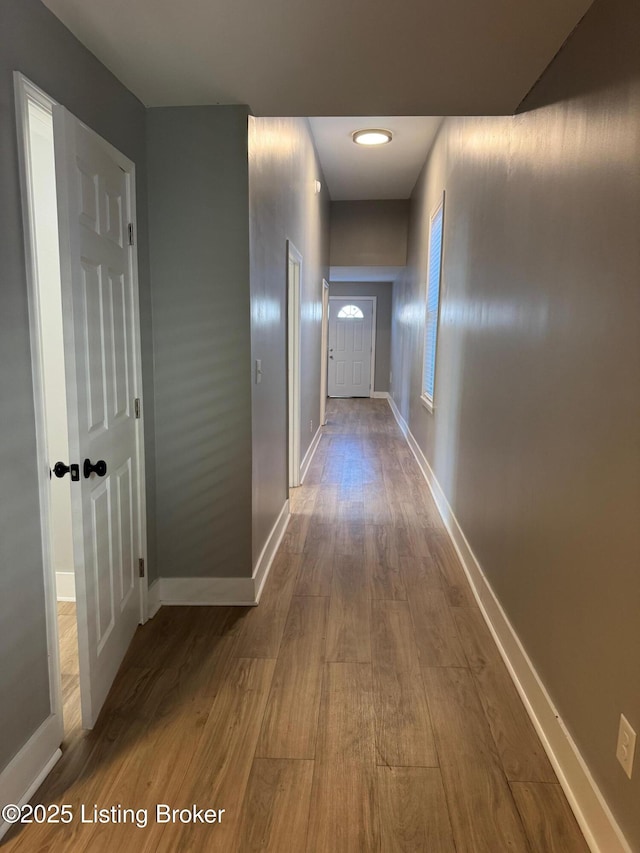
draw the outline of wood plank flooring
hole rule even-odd
[[[587,847],[479,611],[419,469],[383,400],[332,400],[328,406],[328,423],[304,484],[291,495],[292,518],[257,608],[162,608],[154,619],[138,630],[94,731],[82,732],[69,704],[70,727],[61,759],[31,802],[105,808],[115,806],[149,810],[149,825],[142,829],[130,822],[115,824],[30,825],[13,829],[2,851],[113,851],[139,853],[198,851],[298,853],[486,853],[587,853]],[[155,804],[225,810],[218,824],[156,824]]]
[[[58,632],[60,648],[60,662],[62,686],[63,714],[65,730],[69,736],[80,731],[81,725],[79,684],[78,661],[76,606],[74,602],[57,602],[57,612]]]

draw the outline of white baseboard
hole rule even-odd
[[[275,556],[286,531],[290,519],[289,500],[287,499],[284,504],[259,557],[253,571],[253,576],[255,603],[258,603]],[[309,457],[309,464],[321,437],[321,431],[319,428],[306,456],[305,460]],[[301,471],[301,481],[303,476]]]
[[[159,600],[161,606],[174,605],[202,606],[223,605],[249,606],[256,604],[253,579],[249,577],[243,578],[190,578],[159,578]]]
[[[154,598],[158,603],[155,611],[150,608],[150,616],[162,605],[175,605],[204,606],[221,605],[252,606],[257,604],[278,548],[286,530],[289,520],[289,501],[286,500],[257,561],[252,577],[238,578],[159,578],[149,589],[150,603]]]
[[[592,853],[632,853],[631,849],[570,734],[560,717],[542,681],[481,568],[433,471],[392,397],[388,399],[395,418],[407,441],[425,478],[455,547],[482,613],[555,771]]]
[[[372,398],[377,399],[389,399],[390,397],[389,392],[385,391],[373,391],[371,395]]]
[[[158,578],[149,585],[147,595],[147,618],[151,619],[156,615],[161,606],[160,591],[160,582]]]
[[[300,468],[300,477],[299,481],[301,486],[311,464],[313,457],[322,437],[322,428],[319,427],[302,461]]]
[[[30,799],[62,754],[60,747],[64,734],[61,714],[48,717],[0,774],[0,807],[9,804],[24,805]],[[0,839],[12,825],[6,822],[0,822]]]
[[[408,424],[406,422],[397,406],[396,402],[390,393],[388,397],[390,407],[395,419],[399,426],[403,434],[406,438],[409,432]]]
[[[76,598],[75,583],[75,576],[74,572],[62,572],[58,571],[56,574],[56,597],[58,601],[75,602]]]

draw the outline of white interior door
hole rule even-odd
[[[372,299],[332,298],[330,300],[329,325],[328,394],[332,397],[369,397],[371,390],[371,369],[373,338],[373,319],[374,303]]]
[[[93,726],[140,619],[139,559],[141,555],[141,432],[135,401],[139,395],[139,351],[137,285],[134,251],[130,245],[129,226],[134,220],[134,165],[61,107],[55,106],[53,111],[69,442],[70,463],[78,465],[78,478],[71,483],[74,565],[76,584],[82,722],[85,729]]]

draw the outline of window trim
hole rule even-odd
[[[429,398],[424,391],[423,391],[420,397],[420,401],[425,409],[430,413],[433,414],[435,410],[433,399]]]
[[[427,268],[425,294],[425,319],[423,333],[422,372],[420,401],[429,412],[433,414],[435,407],[437,358],[439,330],[441,315],[444,252],[445,200],[445,193],[443,190],[441,199],[432,211],[429,220],[429,234],[427,258]],[[425,388],[425,369],[428,301],[429,297],[429,284],[431,269],[431,259],[434,220],[441,213],[442,222],[440,240],[440,262],[438,274],[438,300],[436,322],[436,338],[433,359],[433,394],[429,395]]]

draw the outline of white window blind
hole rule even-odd
[[[436,354],[439,312],[442,259],[444,198],[430,219],[429,248],[427,279],[426,316],[424,346],[423,384],[423,395],[429,402],[433,403],[435,380]]]

